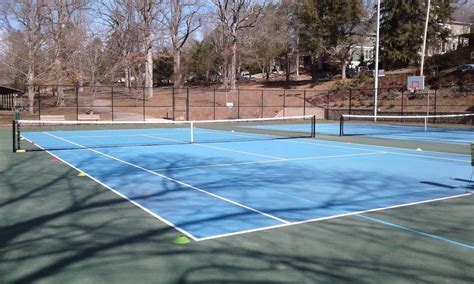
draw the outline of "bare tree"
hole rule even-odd
[[[57,97],[57,106],[64,106],[64,89],[63,84],[70,83],[75,79],[70,77],[71,73],[69,69],[72,56],[76,49],[70,49],[68,45],[69,43],[79,36],[78,29],[81,19],[81,12],[84,11],[88,3],[88,0],[55,0],[49,2],[47,6],[48,11],[47,16],[48,37],[51,39],[52,51],[52,72],[51,76],[57,86],[55,93]]]
[[[45,23],[46,5],[46,1],[34,0],[17,1],[15,0],[1,0],[0,3],[2,7],[1,12],[2,27],[9,35],[5,36],[8,43],[8,61],[2,61],[2,64],[6,64],[7,68],[11,69],[16,73],[26,78],[25,82],[27,86],[29,106],[30,113],[33,113],[34,95],[34,87],[37,70],[36,71],[37,56],[43,46],[45,39],[44,29]]]
[[[271,64],[275,59],[280,57],[285,51],[287,44],[286,32],[287,30],[284,15],[280,10],[278,5],[269,5],[266,9],[266,15],[259,23],[258,27],[249,28],[247,33],[243,33],[240,37],[241,42],[239,50],[240,60],[242,62],[246,65],[254,65],[258,66],[262,74],[266,74],[266,79],[269,80],[270,75],[272,68]]]
[[[230,39],[222,41],[226,46],[225,51],[228,47],[231,51],[231,62],[227,69],[228,76],[231,89],[236,89],[236,77],[237,59],[238,35],[241,31],[254,26],[260,18],[264,9],[266,6],[266,0],[261,1],[251,0],[213,0],[214,5],[217,7],[217,14],[222,30],[222,36]]]
[[[141,17],[142,22],[143,42],[143,47],[145,55],[146,60],[145,67],[145,87],[147,95],[149,99],[153,97],[153,46],[154,38],[153,27],[153,23],[157,15],[161,1],[148,0],[141,0],[136,3],[139,12]]]
[[[176,88],[182,87],[183,83],[181,64],[181,55],[183,46],[184,46],[192,33],[199,29],[201,25],[200,11],[200,5],[198,1],[192,0],[167,0],[166,4],[168,9],[163,11],[163,15],[170,32],[172,55],[173,53],[174,69],[174,78],[173,83]]]
[[[125,80],[125,85],[127,88],[131,88],[132,59],[133,49],[135,44],[134,40],[138,32],[138,21],[134,7],[135,0],[101,0],[100,4],[101,8],[97,12],[108,28],[108,38],[106,38],[107,44],[111,59],[114,58],[115,62],[114,71],[118,74],[120,69],[124,72],[122,76]]]

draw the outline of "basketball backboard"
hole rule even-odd
[[[424,85],[425,77],[423,76],[408,76],[407,79],[407,90],[413,93],[415,92],[424,90]]]

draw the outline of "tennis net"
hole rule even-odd
[[[363,115],[341,115],[340,120],[340,136],[349,135],[384,135],[408,133],[427,132],[449,132],[474,131],[474,113],[468,114],[435,115],[415,116],[383,116]]]
[[[19,120],[13,121],[13,151],[23,150],[27,151],[34,150],[60,150],[92,148],[119,147],[146,146],[195,143],[208,143],[231,142],[280,139],[295,138],[306,138],[315,136],[315,116],[294,116],[286,117],[247,119],[213,120],[207,121],[178,121],[160,120],[138,121],[57,121]],[[286,126],[281,128],[275,126]]]

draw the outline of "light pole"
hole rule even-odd
[[[423,87],[424,85],[424,60],[426,48],[427,34],[429,20],[430,10],[430,0],[428,0],[427,4],[427,8],[425,24],[423,41],[421,58],[420,75],[422,81],[423,79]],[[427,115],[429,115],[429,92],[427,92]]]
[[[428,25],[429,21],[430,9],[430,0],[428,0],[427,7],[426,18],[425,23],[424,34],[422,50],[421,59],[420,76],[423,76],[424,68],[424,60],[426,47],[427,35]]]
[[[380,29],[380,10],[381,0],[378,0],[377,5],[377,18],[376,39],[376,43],[375,62],[374,83],[374,92],[375,90],[374,97],[374,120],[376,123],[377,119],[378,98],[379,76],[379,51]]]

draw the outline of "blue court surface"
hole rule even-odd
[[[345,122],[344,133],[346,135],[368,136],[373,137],[391,139],[396,139],[418,141],[424,141],[453,144],[471,144],[474,140],[474,128],[452,128],[430,127],[425,132],[424,127],[418,126],[389,125],[381,123],[377,124],[360,124],[362,123],[352,124],[349,122]],[[316,133],[334,135],[339,135],[340,123],[316,123]],[[306,125],[274,125],[250,126],[254,128],[288,131],[308,131]]]
[[[195,240],[202,240],[320,220],[364,212],[468,195],[468,185],[472,172],[469,155],[463,155],[409,150],[304,139],[299,139],[239,141],[238,137],[248,138],[254,135],[215,130],[195,129],[195,135],[203,140],[232,137],[234,141],[211,143],[168,143],[172,141],[186,141],[189,129],[150,129],[146,130],[98,130],[76,131],[23,132],[23,137],[42,148],[63,149],[48,151],[53,155],[144,210],[159,219]],[[147,141],[163,142],[163,145],[134,146]],[[112,145],[122,140],[120,147],[91,147],[95,145]],[[70,146],[78,149],[66,150]]]

